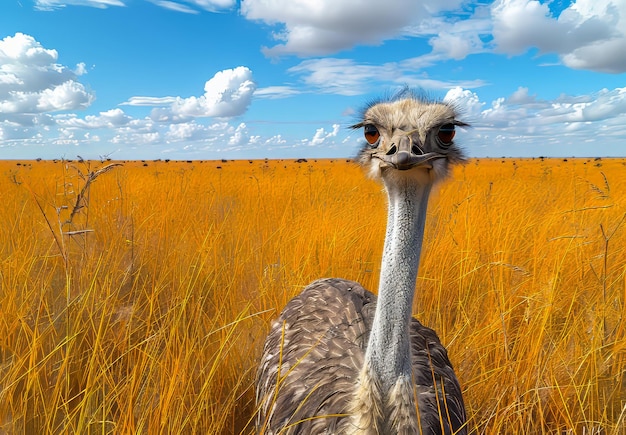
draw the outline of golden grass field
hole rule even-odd
[[[257,362],[268,326],[289,299],[315,278],[334,276],[356,280],[376,291],[386,220],[385,197],[380,185],[365,178],[358,167],[343,160],[295,161],[131,162],[108,168],[112,162],[0,162],[0,430],[0,434],[252,434],[255,408],[253,382]],[[413,314],[440,334],[463,386],[471,434],[626,434],[626,159],[475,159],[462,166],[432,194]]]

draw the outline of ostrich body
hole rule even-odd
[[[390,99],[369,105],[354,128],[363,128],[366,142],[359,156],[359,163],[374,177],[383,181],[388,197],[388,218],[379,285],[378,298],[355,282],[341,279],[323,279],[313,282],[289,302],[273,325],[266,341],[257,377],[258,433],[276,434],[465,434],[465,411],[460,387],[445,350],[435,332],[411,317],[429,193],[433,183],[447,176],[448,164],[463,161],[461,151],[453,144],[454,127],[468,125],[458,120],[455,108],[449,104],[430,101],[409,91],[404,91]]]

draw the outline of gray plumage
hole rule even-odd
[[[465,434],[465,411],[460,387],[445,349],[434,331],[410,316],[419,259],[427,201],[431,184],[447,175],[448,163],[462,160],[462,154],[453,144],[448,130],[455,125],[467,125],[456,120],[456,111],[452,106],[427,100],[410,92],[405,92],[389,100],[369,105],[355,129],[364,127],[367,141],[360,156],[360,163],[372,174],[384,182],[389,198],[389,214],[378,298],[356,282],[340,279],[323,279],[313,282],[289,302],[273,325],[266,341],[257,375],[257,432],[270,434]]]

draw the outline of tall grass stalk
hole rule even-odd
[[[0,186],[4,200],[0,238],[0,433],[147,433],[175,433],[252,434],[255,409],[253,383],[258,358],[269,324],[288,301],[312,280],[329,275],[357,280],[375,292],[380,268],[386,209],[380,185],[365,179],[357,167],[345,161],[297,162],[278,161],[202,162],[126,162],[123,167],[87,162],[0,162]],[[626,227],[623,223],[626,210],[626,161],[618,159],[480,160],[456,169],[453,178],[438,189],[431,199],[414,313],[425,324],[435,329],[447,346],[464,390],[471,433],[603,434],[623,435],[626,415]]]

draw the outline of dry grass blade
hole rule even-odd
[[[378,185],[365,179],[352,163],[324,161],[302,163],[274,161],[206,162],[114,162],[91,170],[90,162],[33,162],[18,166],[13,162],[0,162],[2,201],[0,243],[0,433],[175,433],[252,434],[255,415],[253,380],[268,324],[303,286],[320,277],[335,276],[358,280],[367,288],[376,290],[385,222],[385,204]],[[601,170],[583,159],[553,160],[479,160],[464,165],[432,196],[418,281],[419,295],[413,310],[422,323],[438,331],[459,376],[468,410],[468,429],[471,434],[529,433],[622,435],[626,417],[626,214],[626,159],[603,159]]]

